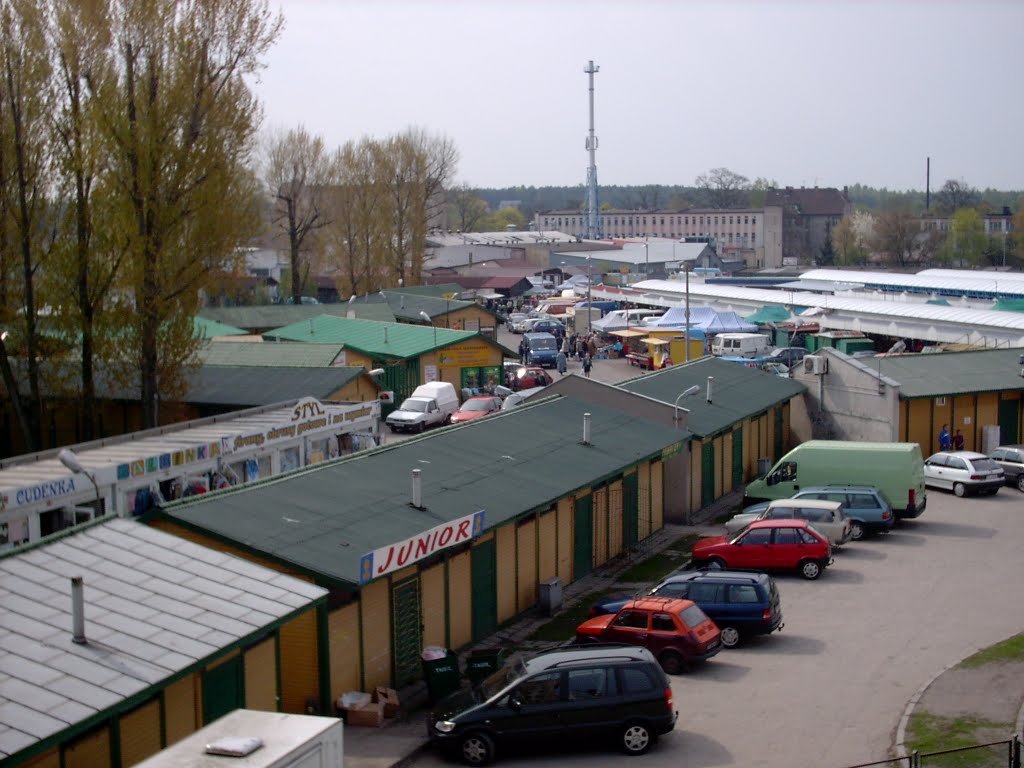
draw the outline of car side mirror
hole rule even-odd
[[[778,479],[776,474],[772,473],[766,477],[766,485],[772,486],[778,483]]]
[[[522,709],[523,703],[518,697],[513,694],[509,696],[508,703],[509,708],[514,711],[518,712]]]

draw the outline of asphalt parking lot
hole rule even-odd
[[[786,629],[721,654],[699,669],[673,678],[674,699],[681,715],[676,729],[641,759],[645,766],[697,768],[727,766],[830,766],[837,768],[889,757],[897,724],[912,695],[944,667],[1024,629],[1024,602],[1018,596],[1024,571],[1020,556],[1024,542],[1024,494],[1006,487],[994,497],[960,499],[930,489],[927,512],[885,536],[847,544],[820,580],[809,583],[796,575],[778,575]],[[624,757],[614,751],[558,751],[499,756],[499,764],[510,766],[619,765]],[[415,761],[418,766],[451,765],[430,751]]]

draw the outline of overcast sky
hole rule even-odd
[[[575,185],[586,182],[588,114],[587,60],[601,67],[594,81],[598,179],[605,185],[693,184],[696,175],[721,165],[750,178],[765,177],[784,185],[835,186],[857,183],[893,189],[925,189],[926,157],[931,156],[932,190],[954,177],[979,188],[1024,189],[1024,89],[1024,3],[1020,0],[921,1],[823,0],[790,1],[691,0],[270,0],[279,3],[287,24],[257,88],[266,110],[266,128],[285,129],[302,124],[335,147],[364,136],[382,138],[414,125],[452,139],[461,155],[456,180],[480,187]]]

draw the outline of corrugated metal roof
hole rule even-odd
[[[217,308],[205,308],[200,312],[201,317],[253,331],[260,331],[289,325],[323,315],[346,316],[349,309],[347,303],[334,304],[302,305],[271,305]],[[390,322],[395,319],[388,305],[384,301],[372,304],[364,304],[357,308],[353,308],[358,318]]]
[[[386,357],[403,359],[414,358],[432,350],[478,337],[479,333],[420,325],[389,323],[345,318],[324,315],[264,333],[265,338],[303,342],[338,343],[376,358]]]
[[[1024,391],[1024,385],[1019,358],[1023,350],[1019,348],[970,351],[876,357],[870,360],[868,367],[900,383],[900,396],[906,398],[939,396],[985,392]]]
[[[303,367],[323,368],[331,366],[343,348],[341,344],[291,343],[262,342],[250,343],[224,342],[210,342],[199,349],[199,358],[205,366],[220,366]]]
[[[436,296],[423,293],[410,293],[403,291],[383,291],[350,300],[347,304],[354,307],[386,303],[396,319],[421,324],[425,322],[420,313],[424,312],[431,318],[444,317],[446,314],[477,305],[482,311],[491,312],[474,302],[455,299],[446,299],[441,296]]]
[[[167,517],[187,523],[332,579],[358,583],[362,555],[483,509],[487,529],[530,510],[541,507],[683,441],[684,435],[669,426],[644,420],[622,412],[560,396],[391,446],[366,452],[273,481],[221,493],[202,500],[170,505],[163,512]],[[424,511],[411,507],[411,469],[422,469]],[[581,445],[584,411],[592,414],[592,444]]]
[[[228,325],[217,321],[198,316],[194,318],[194,326],[196,331],[196,335],[204,339],[210,339],[221,336],[226,336],[247,335],[247,331],[240,328]]]
[[[203,366],[189,376],[186,402],[193,404],[228,405],[243,407],[265,405],[298,399],[309,396],[322,400],[327,400],[345,386],[365,373],[365,369],[359,366],[340,366],[311,369],[255,366]]]
[[[815,269],[802,274],[800,279],[852,284],[870,289],[878,289],[886,291],[902,291],[959,296],[963,295],[979,297],[1024,298],[1024,278],[1007,273],[991,272],[975,272],[970,277],[961,272],[954,276],[931,273],[909,274],[864,270]]]
[[[325,598],[327,591],[303,581],[125,519],[111,519],[39,547],[0,558],[0,600],[4,611],[0,647],[0,758],[8,757],[93,717],[241,641],[254,636],[295,611]],[[70,578],[83,577],[86,645],[72,643]]]
[[[804,385],[795,380],[781,377],[732,362],[706,357],[620,383],[619,387],[668,403],[674,403],[680,394],[693,385],[701,386],[701,393],[681,399],[679,405],[689,410],[687,426],[692,433],[700,437],[708,437],[740,423],[746,418],[760,413],[777,404],[802,394],[805,390]],[[713,375],[712,402],[707,402],[707,379]]]
[[[388,292],[410,295],[430,296],[443,299],[445,294],[460,294],[465,290],[462,286],[456,283],[443,283],[445,284],[425,285],[399,288]]]
[[[960,278],[969,279],[998,280],[1001,284],[1004,280],[1010,283],[1024,283],[1024,273],[995,270],[975,270],[957,269],[929,268],[917,272],[917,276],[926,276],[930,278],[942,278],[955,279]]]

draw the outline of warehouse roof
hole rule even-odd
[[[446,299],[441,296],[430,295],[425,292],[383,291],[357,297],[346,303],[354,307],[383,304],[388,306],[396,319],[420,324],[425,322],[420,313],[424,312],[431,318],[443,317],[447,314],[470,307],[477,306],[483,311],[494,314],[489,310],[471,301],[462,301],[454,298]]]
[[[197,316],[193,318],[196,335],[201,338],[206,339],[210,339],[222,336],[238,336],[247,334],[246,330],[206,318]]]
[[[545,508],[578,488],[587,487],[649,457],[681,444],[685,437],[676,429],[620,411],[566,397],[555,397],[460,426],[449,428],[382,449],[364,452],[275,479],[203,498],[168,505],[158,514],[222,538],[332,580],[358,584],[361,556],[436,526],[483,510],[486,529],[532,510]],[[421,468],[423,510],[411,506],[411,472]],[[591,444],[581,443],[584,412],[591,413]]]
[[[873,370],[878,369],[883,375],[900,383],[900,398],[929,397],[962,394],[1024,390],[1024,379],[1021,375],[1020,357],[1024,350],[1020,348],[884,356],[861,361]]]
[[[349,307],[348,302],[342,303],[307,305],[268,305],[216,308],[205,308],[201,310],[201,317],[235,326],[251,332],[256,332],[292,324],[322,315],[346,316],[352,310],[357,318],[384,321],[394,321],[394,315],[386,303],[363,304],[358,307]]]
[[[669,403],[674,403],[680,394],[693,385],[698,385],[702,390],[694,396],[683,398],[678,405],[689,409],[688,428],[695,436],[706,437],[730,428],[748,417],[753,416],[805,392],[804,385],[792,379],[780,377],[740,364],[711,357],[704,358],[675,366],[620,383],[619,387]],[[713,375],[712,402],[707,401],[707,378]]]
[[[303,344],[260,342],[256,343],[246,343],[215,341],[203,346],[199,351],[199,358],[205,366],[229,366],[309,367],[318,368],[331,367],[343,348],[341,344],[325,344],[309,343]]]
[[[180,674],[201,667],[226,649],[247,644],[312,604],[325,599],[326,591],[312,584],[126,519],[110,519],[37,547],[0,558],[0,602],[4,607],[0,665],[0,760],[61,733],[89,727],[89,719]],[[73,643],[70,579],[83,577],[86,644]]]
[[[319,369],[254,366],[203,366],[189,376],[187,393],[183,401],[192,404],[228,405],[244,407],[263,405],[298,399],[309,396],[328,401],[340,390],[366,372],[362,366],[336,366]]]

